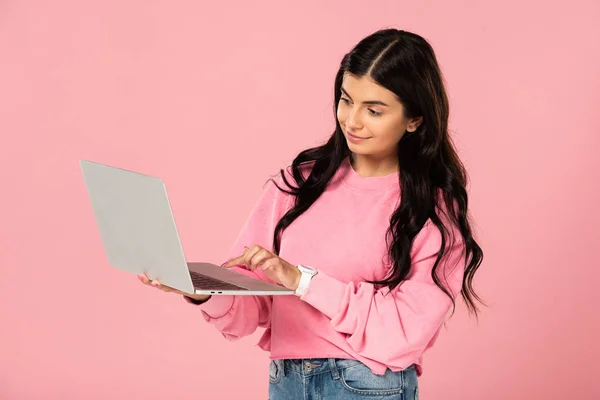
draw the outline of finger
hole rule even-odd
[[[243,254],[242,256],[237,257],[230,260],[222,265],[223,268],[231,268],[242,264],[245,262]]]
[[[251,248],[244,246],[245,251],[242,255],[231,260],[225,265],[226,269],[234,266],[243,265],[249,266],[250,261],[252,257],[256,252],[260,251],[261,247],[256,245]]]
[[[157,288],[165,292],[171,292],[176,290],[168,286],[161,284],[160,281],[156,280],[153,280],[151,284],[152,286]]]
[[[164,285],[157,280],[151,280],[144,274],[138,274],[138,279],[144,283],[145,285],[154,287],[166,292],[170,292],[179,293],[179,290],[172,288],[168,286]]]
[[[222,264],[221,267],[225,268],[229,268],[240,265],[240,264],[244,263],[244,257],[247,252],[248,252],[249,248],[245,246],[244,245],[242,255],[239,256],[231,259]]]
[[[246,253],[244,257],[245,261],[245,263],[251,270],[255,269],[256,265],[253,260],[259,255],[263,253],[265,251],[261,246],[255,245],[247,252]]]
[[[262,249],[262,250],[255,254],[250,261],[250,265],[249,266],[251,270],[254,270],[260,267],[264,263],[272,258],[273,258],[273,254],[268,251],[264,249]]]
[[[138,279],[143,283],[147,285],[150,285],[151,282],[149,278],[144,274],[138,274]]]

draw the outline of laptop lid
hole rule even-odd
[[[87,160],[80,160],[80,165],[94,214],[109,263],[114,267],[134,274],[147,273],[151,279],[158,279],[166,285],[193,294],[194,290],[164,183],[160,178],[155,177]]]

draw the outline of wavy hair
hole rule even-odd
[[[459,231],[464,245],[465,270],[461,290],[461,294],[469,311],[477,316],[479,310],[475,301],[483,302],[473,289],[473,278],[483,259],[483,251],[473,237],[468,210],[467,174],[448,133],[449,104],[442,75],[432,47],[423,37],[410,32],[386,28],[364,38],[342,59],[334,84],[334,113],[336,124],[335,131],[323,145],[301,151],[291,163],[291,173],[296,185],[289,183],[282,168],[280,174],[288,189],[282,188],[275,183],[278,189],[295,197],[294,205],[276,224],[273,240],[274,253],[279,254],[282,233],[290,224],[310,207],[324,191],[345,158],[351,154],[337,116],[344,74],[350,74],[358,78],[367,77],[395,94],[404,108],[405,118],[424,117],[416,131],[403,135],[397,146],[401,200],[398,207],[391,216],[387,234],[392,240],[387,246],[392,265],[391,271],[385,279],[369,283],[386,286],[391,290],[398,286],[408,275],[411,269],[410,250],[415,237],[429,219],[441,231],[441,247],[433,268],[432,277],[436,285],[452,299],[453,311],[456,306],[454,297],[441,282],[436,271],[448,248],[454,241],[451,232]],[[310,173],[305,177],[301,170],[307,163],[311,164]]]

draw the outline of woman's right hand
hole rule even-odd
[[[204,301],[211,297],[210,295],[202,295],[192,294],[186,293],[168,286],[162,284],[157,280],[151,280],[144,274],[139,274],[138,277],[140,281],[146,285],[154,287],[165,292],[170,292],[184,296],[197,301]]]

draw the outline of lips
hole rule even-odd
[[[358,136],[348,131],[346,131],[347,134],[352,137],[358,139],[369,139],[367,138]]]

